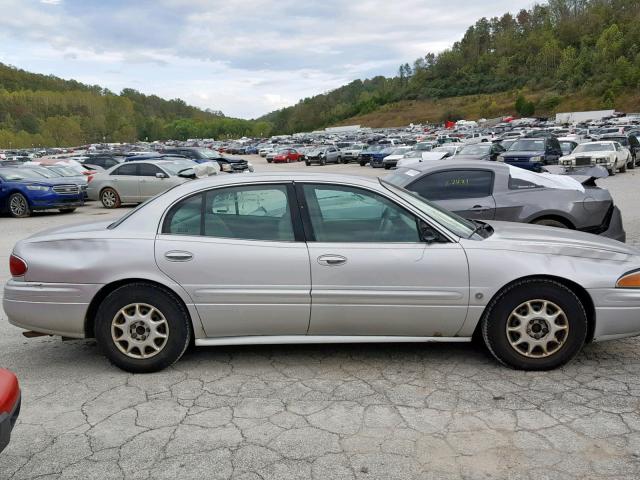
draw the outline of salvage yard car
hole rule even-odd
[[[12,216],[18,218],[30,216],[32,212],[56,209],[63,213],[71,213],[84,204],[84,193],[78,184],[70,182],[67,178],[60,176],[48,179],[31,168],[23,167],[0,167],[0,212],[7,212]]]
[[[9,258],[11,277],[4,289],[3,308],[10,323],[26,330],[72,338],[93,337],[112,363],[130,372],[156,372],[176,362],[192,342],[197,346],[300,343],[425,342],[468,342],[480,336],[496,359],[510,367],[527,370],[553,369],[571,360],[585,343],[638,335],[640,331],[640,252],[618,241],[576,231],[507,222],[466,220],[404,189],[382,180],[332,174],[295,174],[283,172],[250,176],[231,175],[211,177],[182,184],[138,207],[119,220],[56,228],[17,242]]]
[[[124,163],[105,171],[96,174],[88,186],[87,191],[89,200],[100,200],[105,208],[119,208],[122,204],[133,203],[140,203],[174,186],[187,181],[195,176],[194,169],[198,164],[185,159],[180,161],[137,161]]]
[[[616,207],[608,190],[599,188],[591,175],[581,176],[579,181],[568,175],[540,174],[497,162],[483,162],[458,160],[457,156],[446,162],[426,162],[414,164],[397,171],[385,179],[391,183],[407,189],[465,218],[521,222],[582,231],[597,234],[624,242],[626,238],[620,210]]]
[[[615,175],[617,171],[626,172],[628,163],[632,161],[631,153],[617,142],[611,141],[598,141],[585,143],[578,145],[571,154],[560,158],[560,165],[567,167],[601,166],[607,169],[609,175]]]
[[[5,369],[0,368],[0,454],[6,447],[10,440],[12,430],[16,422],[20,412],[21,402],[21,394],[18,381],[15,375],[11,372]]]
[[[497,160],[522,168],[534,171],[540,171],[542,166],[549,165],[557,165],[560,157],[563,155],[561,147],[557,138],[553,136],[541,136],[532,138],[522,137],[517,140],[504,152],[497,156]]]
[[[305,162],[306,166],[316,163],[320,165],[325,165],[328,163],[340,163],[341,159],[340,155],[340,151],[334,146],[323,146],[311,150],[305,154]]]

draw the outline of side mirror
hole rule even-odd
[[[168,178],[168,175],[164,173],[160,172],[157,172],[155,176],[160,179]]]
[[[441,235],[428,224],[422,220],[419,220],[419,224],[420,234],[421,240],[428,244],[436,243],[442,240]]]

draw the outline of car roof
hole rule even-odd
[[[440,160],[428,160],[403,167],[402,168],[410,169],[420,171],[426,171],[438,167],[456,169],[468,168],[469,169],[491,169],[496,171],[501,170],[508,170],[509,166],[501,162],[492,162],[480,160],[455,160],[455,157],[450,157],[450,159]]]

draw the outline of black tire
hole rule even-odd
[[[140,282],[124,285],[111,292],[102,302],[99,307],[95,319],[95,330],[96,340],[103,353],[113,364],[126,371],[133,373],[149,373],[159,371],[170,366],[180,359],[190,343],[192,335],[192,327],[189,315],[185,308],[173,292],[154,285]],[[122,351],[112,336],[112,323],[120,310],[129,305],[138,303],[149,305],[161,312],[168,326],[168,336],[160,351],[147,358],[133,358]],[[139,347],[134,346],[139,355],[141,351]]]
[[[77,209],[75,208],[62,208],[58,210],[60,211],[58,212],[66,214],[68,213],[72,213]]]
[[[31,216],[31,208],[27,199],[23,194],[19,193],[14,193],[9,196],[7,205],[10,215],[15,218],[25,218]]]
[[[616,170],[615,166],[612,168],[607,170],[609,174],[609,176],[615,176],[616,174]]]
[[[626,161],[620,169],[620,173],[626,173],[627,171],[627,164]]]
[[[324,158],[323,157],[320,161],[320,165],[323,166],[327,165],[326,164],[326,159]]]
[[[384,167],[385,170],[389,170],[391,167],[391,165],[385,164]]]
[[[500,362],[514,369],[527,370],[550,370],[561,366],[572,360],[581,349],[586,340],[588,328],[587,316],[583,305],[575,293],[564,285],[556,281],[543,279],[530,279],[517,282],[502,291],[491,301],[481,320],[481,330],[484,341],[491,354]],[[519,339],[518,333],[510,340],[507,331],[508,322],[515,320],[516,329],[519,321],[511,315],[518,307],[530,301],[535,304],[537,300],[547,301],[560,308],[564,316],[559,317],[567,328],[566,332],[545,345],[557,349],[547,356],[538,357],[525,355],[510,343]],[[531,344],[525,341],[520,348],[529,350]],[[540,347],[534,347],[532,354],[537,351],[541,352]],[[542,337],[543,342],[549,332]],[[529,323],[537,321],[534,317]]]
[[[538,225],[554,227],[559,228],[565,228],[563,229],[569,228],[567,225],[560,221],[559,220],[543,218],[544,219],[539,219],[532,222],[534,224]]]
[[[105,187],[100,193],[100,200],[104,207],[109,209],[118,208],[121,206],[121,200],[117,191],[110,187]]]
[[[311,165],[310,162],[305,160],[305,164],[306,166],[310,166]]]
[[[267,163],[272,163],[272,160],[268,159],[267,158]]]
[[[367,166],[366,165],[366,163],[365,162],[361,162],[359,163],[361,167]]]

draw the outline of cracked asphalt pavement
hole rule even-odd
[[[590,345],[570,365],[552,372],[518,372],[497,365],[482,349],[468,344],[272,346],[191,349],[173,368],[151,375],[130,375],[108,364],[92,340],[62,341],[55,337],[23,338],[20,330],[9,325],[0,310],[0,365],[18,373],[23,391],[23,408],[8,448],[0,456],[0,479],[296,479],[556,479],[636,479],[640,477],[640,339],[630,339]],[[58,224],[123,215],[91,205],[72,215],[44,214],[21,220],[0,217],[0,281],[8,277],[7,258],[15,241],[37,231]],[[635,209],[640,170],[599,181],[610,189],[624,216],[630,244],[640,240],[640,216]],[[352,165],[322,168],[373,175],[385,173]],[[301,168],[282,165],[268,168]]]

